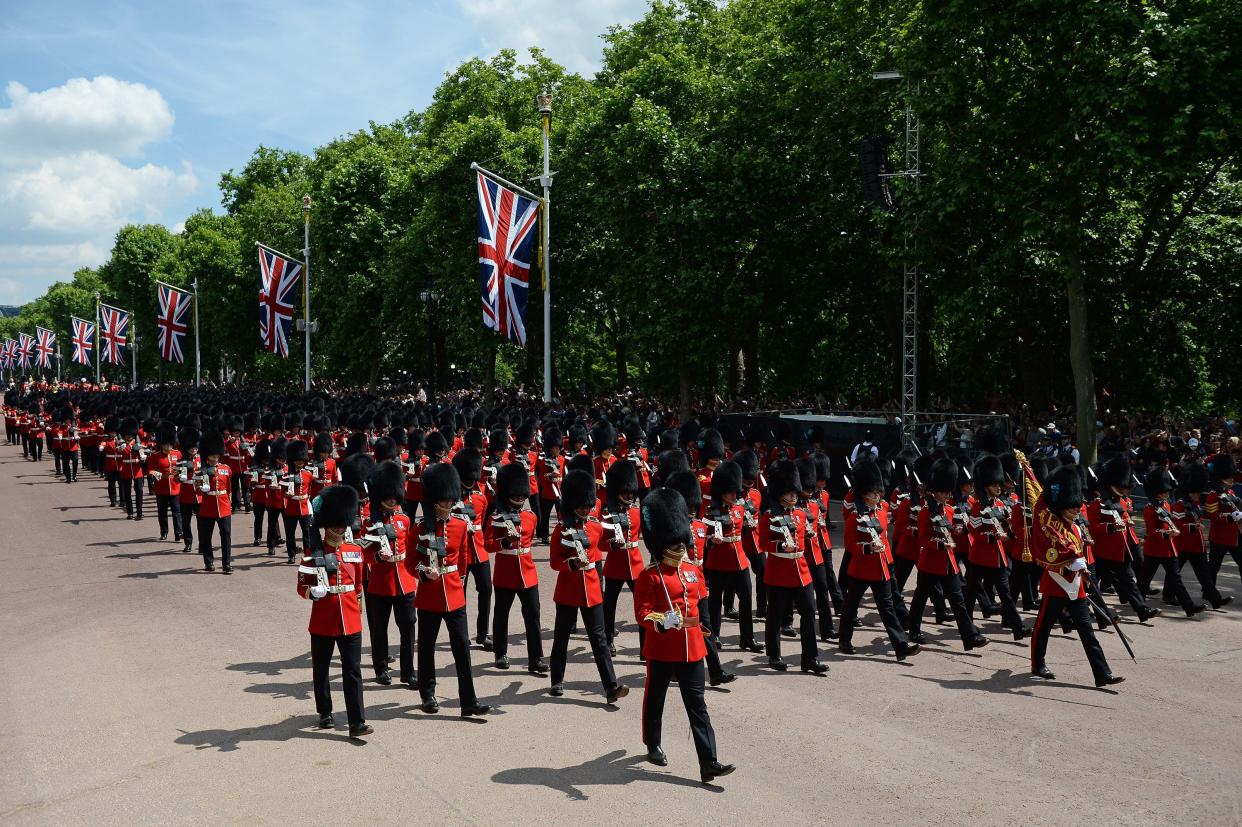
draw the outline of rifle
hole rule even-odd
[[[442,576],[444,567],[440,564],[447,555],[447,549],[444,537],[439,537],[433,529],[431,532],[421,535],[419,539],[419,548],[420,554],[426,555],[429,561],[425,564],[420,562],[416,569],[427,579],[436,580]]]
[[[361,539],[366,542],[378,545],[379,549],[378,559],[384,562],[398,562],[404,558],[404,554],[399,555],[392,549],[397,537],[396,527],[389,523],[377,522],[369,525]]]
[[[566,560],[576,570],[582,571],[592,566],[586,549],[590,541],[584,527],[579,527],[573,529],[563,528],[561,535],[562,546],[567,547],[572,553]]]

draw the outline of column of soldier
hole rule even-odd
[[[718,760],[703,687],[733,682],[718,655],[727,645],[765,656],[769,668],[783,672],[782,637],[799,639],[801,672],[823,676],[820,642],[853,655],[859,605],[869,590],[896,659],[911,658],[927,642],[921,628],[928,601],[937,623],[953,622],[967,651],[989,644],[974,616],[999,620],[1015,640],[1031,639],[1031,676],[1053,679],[1044,659],[1052,627],[1078,633],[1098,687],[1117,684],[1093,629],[1120,628],[1103,594],[1111,593],[1144,624],[1162,612],[1147,600],[1158,594],[1193,618],[1207,608],[1192,598],[1180,574],[1188,562],[1206,603],[1218,610],[1233,599],[1217,590],[1216,577],[1227,555],[1242,567],[1239,543],[1242,506],[1230,455],[1146,474],[1141,538],[1129,493],[1137,478],[1124,454],[1094,468],[1017,454],[991,433],[980,437],[981,456],[907,455],[882,460],[867,453],[848,469],[842,559],[837,567],[829,531],[829,463],[818,429],[810,429],[803,454],[763,429],[724,432],[695,423],[644,432],[634,416],[614,425],[603,410],[542,416],[465,409],[443,413],[437,422],[416,406],[345,408],[310,399],[311,411],[274,408],[242,414],[181,405],[155,419],[147,402],[122,411],[98,399],[56,400],[8,394],[4,410],[8,440],[37,462],[45,441],[66,484],[76,482],[79,466],[106,479],[109,503],[142,520],[144,491],[156,499],[160,537],[193,546],[195,526],[205,571],[214,571],[217,532],[223,574],[232,573],[232,514],[253,514],[253,544],[297,566],[297,594],[311,601],[309,629],[319,727],[334,727],[328,670],[334,650],[341,656],[350,736],[368,736],[362,697],[362,608],[366,609],[375,681],[391,685],[390,616],[398,625],[398,680],[420,693],[422,711],[437,714],[434,650],[444,625],[455,664],[462,717],[487,715],[474,690],[469,646],[491,652],[497,669],[511,669],[509,615],[515,599],[521,606],[528,672],[550,681],[549,694],[562,695],[569,638],[582,623],[608,704],[629,692],[615,675],[618,596],[632,591],[639,648],[647,667],[642,733],[650,761],[664,767],[660,719],[669,682],[676,678],[689,717],[704,783],[734,771]],[[556,606],[550,666],[543,653],[535,546],[547,544]],[[470,580],[474,585],[474,635],[466,606]],[[724,620],[737,620],[736,636],[725,631]],[[906,600],[909,575],[917,570],[912,596]]]

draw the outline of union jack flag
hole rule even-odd
[[[192,294],[161,282],[157,284],[158,310],[157,327],[158,342],[163,359],[171,362],[184,363],[183,343],[189,328],[189,319],[193,298]]]
[[[71,316],[72,334],[72,361],[78,364],[91,365],[91,352],[94,347],[95,323]]]
[[[7,368],[12,368],[16,360],[17,346],[17,342],[11,339],[7,339],[0,343],[0,367]]]
[[[485,327],[496,331],[519,346],[524,346],[526,341],[526,314],[532,251],[539,212],[539,202],[520,195],[478,173],[477,180],[479,204],[479,275]]]
[[[33,353],[34,339],[29,334],[23,333],[19,333],[18,350],[17,355],[19,367],[23,370],[29,370]]]
[[[100,315],[100,355],[101,361],[115,365],[125,365],[122,349],[128,341],[126,337],[130,318],[129,312],[101,304],[99,309]]]
[[[56,337],[54,332],[48,329],[37,326],[36,331],[37,339],[35,345],[35,356],[38,366],[47,369],[51,367],[52,355],[55,349],[55,341]]]
[[[288,339],[295,309],[293,302],[293,292],[298,283],[303,264],[259,243],[259,256],[261,273],[260,306],[260,333],[266,349],[283,357],[289,357]]]

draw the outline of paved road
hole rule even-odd
[[[497,672],[482,651],[474,657],[479,695],[500,708],[482,724],[458,718],[446,645],[438,656],[445,709],[435,717],[416,710],[416,692],[367,683],[365,698],[375,733],[365,744],[315,729],[306,627],[308,606],[295,596],[291,567],[243,546],[234,576],[202,573],[199,558],[155,541],[154,518],[135,524],[108,508],[102,483],[91,478],[70,487],[5,444],[0,449],[0,585],[3,627],[0,691],[0,821],[17,824],[258,823],[425,820],[435,823],[493,823],[503,820],[614,824],[755,823],[764,819],[826,824],[1242,824],[1238,698],[1242,696],[1242,610],[1128,625],[1141,662],[1129,663],[1112,633],[1102,640],[1115,670],[1129,679],[1117,692],[1096,691],[1078,641],[1054,635],[1049,659],[1060,680],[1044,685],[1027,679],[1027,650],[987,623],[994,646],[965,654],[948,627],[929,627],[935,645],[905,665],[893,661],[870,613],[856,639],[861,654],[847,660],[826,652],[832,671],[826,678],[764,672],[755,658],[727,649],[723,658],[742,679],[708,698],[722,758],[741,767],[719,787],[700,786],[684,716],[674,693],[665,716],[668,769],[647,766],[639,736],[640,690],[610,709],[602,701],[585,639],[574,639],[565,698],[547,698],[545,684],[521,671]],[[636,691],[644,681],[632,622],[622,636],[618,673]],[[240,516],[233,534],[248,538],[250,517]],[[1223,587],[1241,593],[1231,563]],[[544,588],[544,619],[549,625],[551,588]]]

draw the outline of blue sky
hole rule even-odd
[[[394,2],[263,0],[259,2],[2,2],[0,18],[0,304],[20,304],[39,296],[51,282],[69,278],[76,267],[103,263],[117,228],[128,222],[159,222],[175,229],[196,208],[219,208],[218,179],[224,170],[241,167],[258,144],[308,151],[338,135],[424,107],[444,74],[472,55],[490,56],[500,49],[538,46],[570,69],[589,74],[598,69],[602,34],[609,25],[630,23],[643,13],[647,0],[429,0]]]

